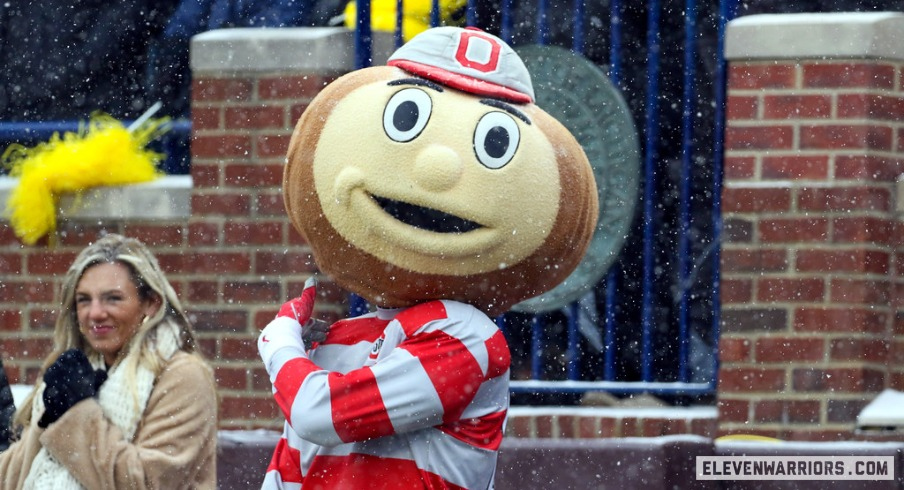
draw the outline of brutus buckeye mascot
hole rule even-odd
[[[492,319],[520,301],[542,294],[566,278],[580,262],[598,219],[597,193],[591,168],[578,142],[563,126],[535,104],[530,76],[518,55],[497,37],[473,28],[437,27],[421,33],[390,56],[389,65],[356,70],[329,84],[312,102],[298,122],[290,144],[284,178],[285,203],[290,219],[311,246],[318,268],[340,286],[365,298],[376,311],[332,324],[324,336],[312,319],[315,283],[309,280],[301,297],[288,302],[259,336],[258,347],[287,423],[265,478],[264,488],[395,489],[434,488],[491,489],[508,407],[510,355],[505,338]]]

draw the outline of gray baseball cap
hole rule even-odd
[[[524,63],[515,51],[498,37],[473,27],[464,28],[449,26],[431,28],[422,32],[400,47],[391,55],[387,63],[419,76],[466,92],[504,99],[516,103],[532,103],[535,97],[530,75]]]

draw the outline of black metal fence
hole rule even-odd
[[[517,404],[577,402],[587,391],[603,391],[618,395],[647,393],[678,402],[713,399],[718,372],[720,199],[722,178],[722,130],[725,102],[725,63],[721,57],[724,26],[737,12],[738,1],[645,1],[572,2],[503,0],[496,2],[468,2],[465,22],[500,36],[529,58],[525,60],[532,72],[539,105],[563,121],[585,147],[599,179],[616,177],[616,183],[601,182],[600,232],[609,233],[608,242],[590,244],[594,269],[569,279],[577,289],[537,302],[530,301],[497,319],[510,341],[514,358],[512,391]],[[371,31],[368,22],[357,23],[357,66],[369,65]],[[562,57],[554,50],[534,46],[565,48],[575,55],[566,66],[530,65],[533,59]],[[572,69],[586,61],[598,67],[607,80],[594,79],[592,71]],[[357,1],[357,19],[370,19],[370,0]],[[432,26],[443,22],[440,2],[433,0]],[[636,145],[626,144],[625,120],[634,133]],[[598,150],[595,145],[618,147],[616,151]],[[395,31],[397,45],[403,42],[401,28]],[[585,103],[560,103],[571,96]],[[569,85],[564,94],[553,86]]]

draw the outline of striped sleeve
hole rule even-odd
[[[308,359],[298,358],[285,363],[275,377],[274,386],[277,400],[295,432],[301,437],[316,444],[330,446],[345,442],[354,442],[458,421],[485,381],[507,373],[509,360],[507,348],[497,349],[501,335],[493,322],[470,306],[452,302],[434,301],[406,309],[392,322],[403,331],[403,341],[373,365],[343,373],[323,371]]]

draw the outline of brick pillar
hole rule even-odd
[[[904,226],[895,214],[895,182],[904,169],[904,53],[899,49],[904,33],[904,15],[895,13],[865,14],[826,14],[760,15],[740,18],[729,24],[725,46],[729,69],[723,213],[721,370],[719,387],[720,433],[758,433],[785,439],[824,440],[860,438],[854,431],[857,413],[884,388],[904,389],[904,278]]]
[[[259,361],[255,342],[258,331],[270,321],[283,301],[300,293],[304,280],[316,270],[309,248],[286,217],[281,188],[283,168],[291,132],[307,104],[326,84],[354,68],[353,33],[343,28],[295,28],[287,29],[226,29],[204,33],[192,39],[192,174],[194,185],[189,233],[191,250],[187,256],[179,250],[167,258],[167,267],[180,272],[187,304],[191,305],[208,352],[215,360],[221,399],[221,428],[280,427],[281,417],[272,398],[269,381]],[[320,282],[317,314],[330,321],[344,315],[346,294],[327,280]],[[374,53],[388,53],[387,39],[380,38]]]

